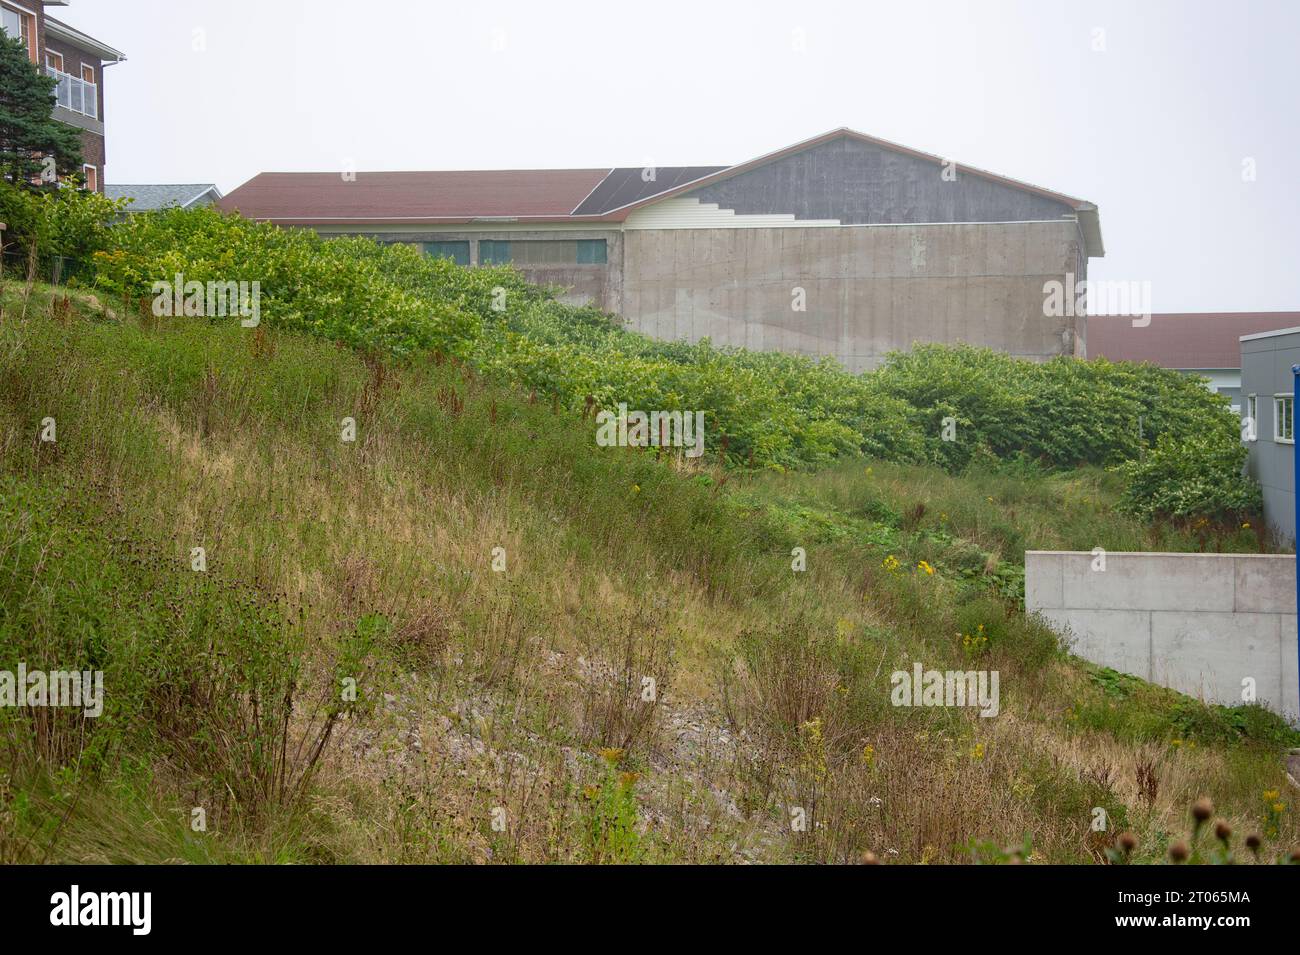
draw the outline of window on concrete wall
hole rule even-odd
[[[549,239],[545,240],[503,241],[499,240],[479,240],[479,260],[481,264],[496,263],[511,263],[521,266],[603,264],[607,262],[606,239],[571,240]]]
[[[1293,418],[1294,406],[1294,395],[1274,395],[1274,440],[1279,443],[1294,443],[1294,422]]]
[[[493,240],[479,240],[478,247],[478,263],[484,265],[491,264],[503,264],[512,262],[512,245],[511,241]]]
[[[1257,441],[1258,429],[1258,396],[1253,394],[1247,396],[1245,400],[1243,421],[1247,423],[1242,432],[1244,440],[1251,442]]]
[[[424,243],[424,252],[431,257],[451,259],[455,264],[465,266],[470,265],[470,254],[469,241],[436,241]]]
[[[607,260],[607,253],[606,240],[602,239],[577,240],[577,264],[605,264]]]

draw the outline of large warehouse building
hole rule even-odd
[[[657,337],[834,356],[855,372],[877,366],[887,352],[918,342],[968,342],[1031,358],[1086,354],[1086,320],[1073,309],[1046,308],[1045,284],[1057,281],[1067,293],[1087,276],[1088,259],[1104,255],[1096,205],[845,129],[841,129],[734,166],[422,172],[262,173],[229,194],[219,204],[251,218],[313,229],[324,235],[357,234],[410,243],[465,264],[511,262],[533,281],[563,286],[570,301],[590,301],[626,319],[630,327]]]

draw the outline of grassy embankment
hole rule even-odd
[[[107,709],[96,721],[48,710],[0,709],[0,861],[854,861],[868,850],[888,861],[967,861],[972,842],[1032,843],[1036,861],[1091,861],[1124,828],[1139,835],[1138,857],[1157,860],[1186,830],[1190,799],[1207,794],[1238,833],[1260,831],[1270,860],[1300,841],[1277,755],[1293,738],[1261,709],[1218,709],[1073,661],[1016,604],[1024,547],[1253,549],[1251,530],[1201,542],[1196,531],[1144,526],[1114,514],[1115,478],[1093,468],[1049,477],[1003,469],[955,477],[929,467],[854,461],[813,475],[750,477],[643,452],[595,447],[591,421],[487,382],[461,362],[384,363],[296,334],[200,320],[122,317],[39,286],[27,304],[11,284],[0,306],[0,667],[103,668]],[[984,721],[968,710],[892,708],[888,674],[912,664],[1001,671],[1002,715]],[[1096,806],[1111,816],[1107,834],[1089,830]],[[339,440],[344,416],[356,419],[356,442]],[[794,547],[807,549],[807,571],[790,571]],[[56,420],[56,442],[37,439],[44,418]],[[791,831],[791,808],[806,812],[807,831]],[[206,572],[191,570],[194,547],[205,548]],[[206,832],[192,830],[195,808],[204,810]]]

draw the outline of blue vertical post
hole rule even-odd
[[[1296,440],[1294,418],[1295,398],[1300,396],[1300,364],[1292,364],[1293,380],[1292,430],[1293,442],[1293,475],[1292,482],[1294,530],[1296,534],[1295,545],[1300,548],[1300,508],[1296,506],[1300,501],[1297,497],[1297,481],[1300,477],[1300,440]],[[1297,687],[1298,691],[1297,712],[1300,715],[1300,626],[1297,626]],[[1300,549],[1297,550],[1297,607],[1300,611]]]

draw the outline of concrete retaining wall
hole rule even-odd
[[[1289,555],[1135,553],[1106,553],[1104,571],[1093,569],[1095,558],[1091,552],[1028,551],[1026,555],[1026,613],[1036,613],[1070,640],[1071,651],[1083,658],[1213,703],[1241,704],[1243,678],[1254,678],[1258,700],[1295,721],[1300,707],[1297,701],[1297,625],[1295,556]]]

